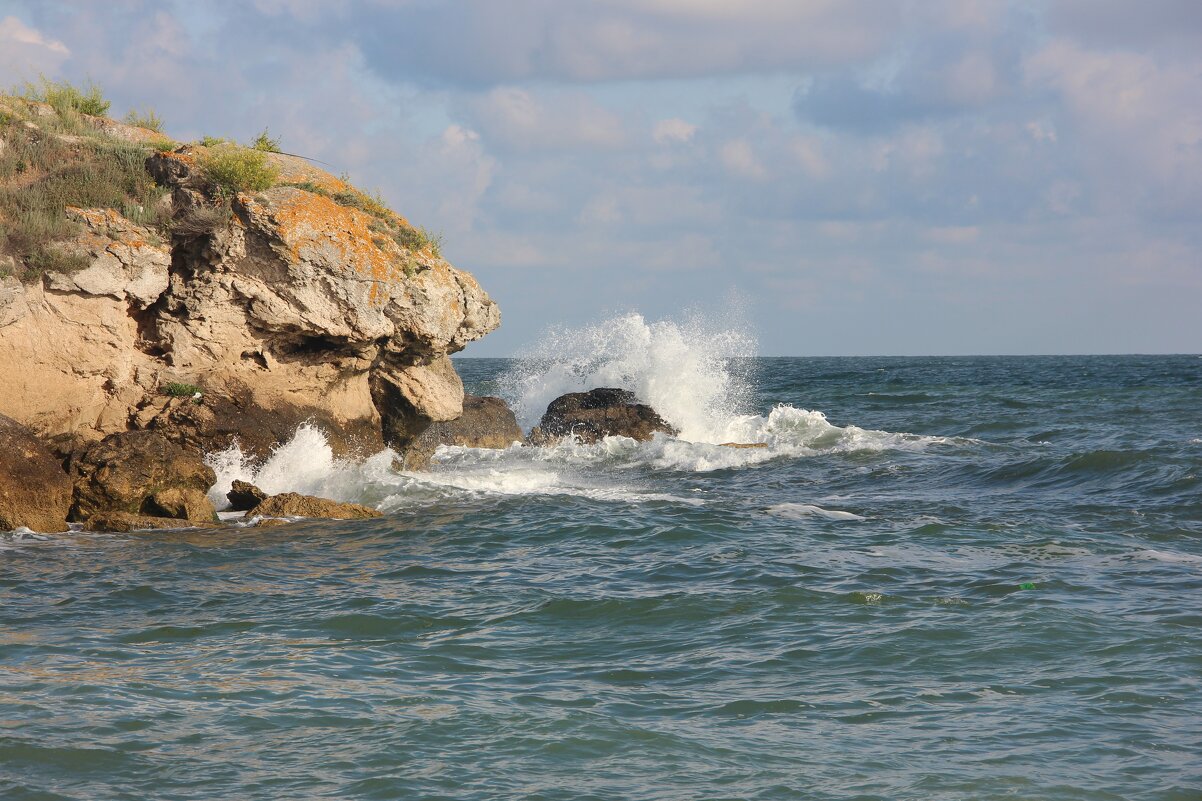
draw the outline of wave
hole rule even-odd
[[[435,453],[430,471],[417,473],[397,470],[396,454],[388,449],[361,461],[337,459],[320,428],[305,424],[261,464],[250,461],[236,446],[207,458],[219,478],[209,495],[219,510],[228,505],[225,496],[235,478],[253,483],[270,494],[289,491],[372,505],[389,512],[415,504],[477,496],[568,494],[599,500],[701,504],[701,500],[657,493],[637,471],[705,472],[753,467],[780,459],[853,452],[921,449],[950,439],[833,425],[822,412],[780,404],[764,415],[751,413],[755,388],[744,357],[754,355],[755,339],[735,328],[712,327],[702,320],[648,322],[639,314],[626,314],[594,326],[553,332],[497,379],[501,391],[526,429],[536,423],[548,403],[561,394],[604,386],[627,387],[679,429],[679,436],[656,435],[649,443],[616,436],[588,445],[565,441],[547,448],[513,446],[499,451],[442,445]],[[749,447],[731,448],[723,443],[738,443]]]
[[[768,514],[783,518],[799,520],[814,517],[840,521],[862,521],[867,519],[863,516],[846,511],[826,509],[815,505],[796,503],[781,503],[765,509]]]
[[[667,320],[648,323],[640,314],[630,313],[584,328],[552,330],[517,360],[516,365],[498,380],[502,395],[510,404],[522,425],[527,429],[536,424],[550,401],[566,393],[586,391],[598,387],[621,387],[629,390],[679,429],[681,439],[699,442],[721,442],[725,425],[732,417],[752,410],[753,388],[746,361],[741,364],[735,360],[755,356],[758,347],[754,337],[734,327],[717,327],[698,315],[681,322]]]

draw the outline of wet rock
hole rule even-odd
[[[196,453],[190,452],[152,431],[135,431],[111,435],[76,452],[69,460],[68,471],[74,480],[75,497],[70,519],[84,521],[101,512],[122,512],[135,515],[162,513],[154,498],[167,490],[194,490],[203,495],[216,480],[215,474]],[[163,496],[168,503],[177,504],[180,496]],[[206,519],[213,519],[213,511],[209,505]]]
[[[513,412],[500,397],[464,395],[463,412],[456,420],[433,423],[414,439],[401,451],[405,469],[420,470],[428,466],[432,456],[439,445],[452,445],[479,448],[503,449],[523,439],[522,431]]]
[[[597,388],[587,392],[566,394],[552,401],[539,423],[531,432],[527,442],[534,445],[548,445],[568,435],[585,444],[593,443],[607,436],[623,436],[642,441],[650,440],[656,432],[676,434],[676,430],[651,407],[637,402],[636,396],[627,390],[616,388]]]
[[[12,530],[22,526],[40,532],[58,532],[67,530],[66,518],[71,505],[71,481],[59,463],[33,433],[10,418],[0,415],[0,530]]]
[[[230,511],[248,511],[269,497],[266,493],[253,484],[239,480],[234,480],[226,497],[230,501]]]
[[[177,530],[187,528],[217,528],[218,524],[211,521],[193,521],[115,511],[98,512],[83,522],[84,529],[93,532],[125,532],[159,530]]]
[[[338,519],[359,519],[378,518],[383,516],[379,511],[359,504],[343,503],[327,499],[293,493],[282,493],[268,498],[260,503],[247,513],[247,517],[300,517]]]

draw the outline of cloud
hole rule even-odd
[[[697,126],[678,118],[670,118],[657,121],[653,127],[652,134],[654,141],[660,144],[681,143],[691,141],[697,130]]]
[[[1196,308],[1202,306],[1202,103],[1202,47],[1197,4],[1170,0],[1141,8],[1111,0],[1053,0],[1034,6],[999,0],[936,0],[915,4],[817,0],[598,0],[586,4],[551,0],[364,0],[356,3],[283,0],[198,4],[174,0],[57,4],[10,0],[14,13],[0,21],[0,58],[75,81],[92,76],[113,98],[115,111],[153,105],[176,136],[229,135],[245,140],[267,125],[291,150],[319,159],[385,197],[413,222],[444,232],[447,256],[475,274],[506,310],[506,327],[473,348],[469,355],[510,353],[549,322],[592,317],[602,305],[665,314],[738,285],[752,297],[771,353],[825,352],[1180,349],[1202,339]]]
[[[514,87],[498,87],[480,96],[471,98],[466,104],[467,112],[476,126],[491,142],[510,150],[610,149],[622,145],[627,136],[621,118],[586,95],[572,92],[554,92],[537,97],[533,92]]]
[[[878,54],[903,16],[902,7],[859,0],[833,3],[822,0],[750,0],[736,4],[711,2],[605,0],[591,3],[567,3],[556,0],[512,0],[503,4],[485,0],[465,0],[457,3],[381,6],[365,11],[362,29],[370,64],[389,80],[417,79],[446,84],[486,86],[532,80],[590,83],[602,81],[685,78],[723,74],[752,74],[849,63]]]
[[[62,41],[47,36],[37,29],[26,24],[14,16],[7,16],[0,20],[0,77],[11,83],[20,80],[32,80],[42,73],[53,73],[72,53]]]
[[[1100,190],[1113,194],[1119,204],[1130,198],[1153,204],[1161,213],[1188,208],[1195,219],[1202,214],[1202,85],[1202,57],[1167,62],[1141,52],[1091,49],[1068,39],[1055,39],[1033,53],[1024,63],[1026,78],[1031,86],[1056,92],[1064,122],[1055,139],[1071,142]]]

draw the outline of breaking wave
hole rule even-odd
[[[386,511],[458,497],[481,495],[571,494],[599,500],[701,503],[695,498],[680,498],[657,493],[647,471],[705,472],[752,467],[774,460],[830,453],[923,448],[946,439],[833,425],[822,412],[782,405],[756,415],[750,363],[756,348],[755,339],[737,328],[716,328],[701,320],[648,322],[639,314],[626,314],[596,325],[553,332],[497,379],[502,392],[526,430],[536,423],[549,402],[564,393],[606,386],[628,388],[680,430],[678,436],[658,435],[648,443],[617,436],[589,445],[565,441],[546,449],[515,445],[503,450],[441,446],[428,472],[399,471],[394,452],[386,450],[362,461],[337,459],[321,429],[306,424],[262,463],[252,462],[236,446],[207,458],[219,478],[209,495],[220,510],[233,479],[250,481],[269,493],[291,491],[374,505]]]

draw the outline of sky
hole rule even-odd
[[[549,327],[582,325],[634,309],[655,320],[698,313],[739,320],[758,338],[763,356],[1202,352],[1202,4],[1194,0],[996,2],[992,0],[505,0],[238,0],[229,2],[0,0],[0,87],[38,76],[99,83],[117,115],[151,106],[178,140],[227,135],[246,142],[266,127],[292,153],[308,156],[383,197],[412,222],[442,233],[444,256],[476,277],[502,308],[502,328],[468,348],[464,356],[504,356],[524,351]]]

